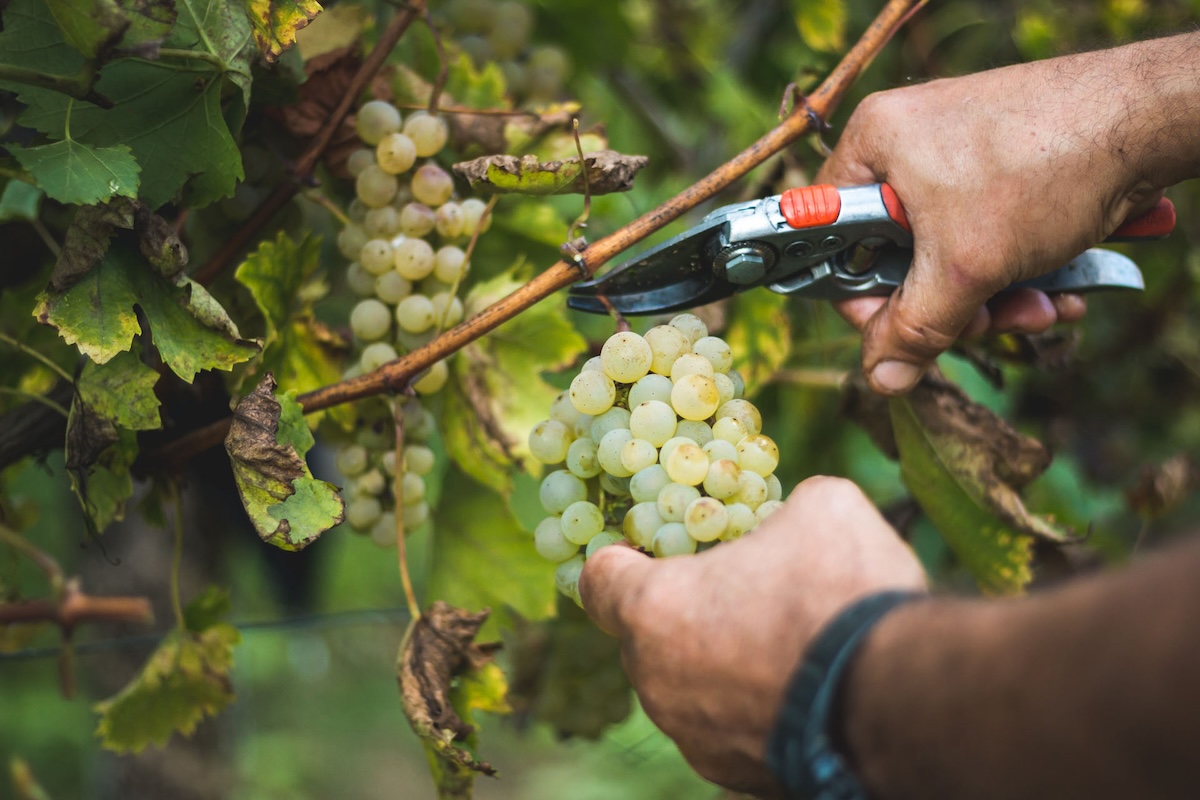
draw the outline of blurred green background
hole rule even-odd
[[[121,687],[156,643],[143,629],[97,628],[79,632],[77,697],[60,697],[54,632],[0,631],[0,759],[26,758],[51,798],[424,798],[434,796],[423,756],[402,715],[392,667],[406,619],[392,552],[337,529],[299,556],[266,551],[246,526],[229,486],[227,463],[220,452],[196,461],[190,473],[185,532],[185,599],[213,580],[231,585],[235,620],[244,624],[233,677],[238,700],[228,712],[202,724],[194,738],[122,758],[98,750],[90,704]],[[545,0],[536,3],[535,41],[560,45],[570,54],[569,94],[582,102],[584,128],[602,122],[613,148],[652,157],[634,191],[594,201],[588,233],[601,236],[690,184],[772,127],[786,84],[812,88],[874,16],[880,4],[863,0],[684,0],[597,2]],[[1095,297],[1072,362],[1058,368],[1043,354],[999,367],[1006,387],[998,390],[961,357],[943,358],[943,367],[973,395],[1056,449],[1056,464],[1027,494],[1029,507],[1093,531],[1093,544],[1110,559],[1125,558],[1139,538],[1153,544],[1186,527],[1199,510],[1193,499],[1150,517],[1132,510],[1126,496],[1145,467],[1200,452],[1200,321],[1195,304],[1200,267],[1197,187],[1187,184],[1169,192],[1180,212],[1178,231],[1166,242],[1129,249],[1149,277],[1144,297]],[[1006,0],[936,0],[917,13],[860,80],[831,121],[830,145],[858,99],[871,91],[1195,27],[1199,0]],[[817,472],[852,476],[884,508],[904,503],[898,471],[841,412],[836,380],[857,362],[856,341],[828,307],[808,301],[789,305],[793,345],[785,367],[755,398],[784,456],[779,472],[786,486]],[[557,740],[546,725],[489,718],[481,734],[480,754],[500,768],[501,778],[476,783],[479,798],[718,798],[722,792],[698,779],[644,716],[637,712],[598,741]],[[170,551],[170,534],[133,521],[82,547],[75,500],[66,493],[61,458],[11,468],[4,478],[12,506],[28,516],[27,534],[95,592],[154,593],[160,626],[171,618],[163,590]],[[714,205],[804,182],[821,160],[816,141],[804,141],[754,173]],[[484,237],[476,260],[506,267],[518,251],[540,269],[555,260],[554,247],[514,235]],[[918,518],[907,533],[943,586],[967,589],[935,532]],[[35,596],[40,578],[8,551],[0,551],[0,584]],[[419,594],[424,589],[433,536],[428,529],[413,537],[410,552]],[[575,323],[597,341],[611,330],[610,320],[577,318]],[[580,211],[577,197],[550,201],[565,222]],[[427,35],[417,31],[401,47],[429,55]],[[314,473],[330,475],[329,455],[316,451]],[[501,206],[500,230],[520,226]],[[525,482],[516,505],[529,501],[532,480]],[[665,238],[689,223],[683,220],[659,234]]]

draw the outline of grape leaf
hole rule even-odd
[[[845,49],[845,31],[847,20],[846,0],[805,0],[797,5],[795,15],[797,29],[806,45],[814,50],[838,53]]]
[[[11,179],[6,182],[3,190],[0,194],[0,223],[15,221],[30,221],[37,220],[41,199],[45,195],[38,187],[20,180]]]
[[[274,62],[283,51],[292,46],[296,38],[296,32],[307,25],[322,11],[321,5],[315,0],[244,0],[247,14],[252,26],[255,40],[259,50],[268,62]]]
[[[138,753],[151,743],[163,747],[174,732],[189,736],[204,717],[216,714],[235,699],[229,679],[233,661],[233,649],[240,639],[238,631],[228,623],[217,621],[210,591],[197,599],[206,606],[199,610],[194,602],[185,611],[186,629],[177,629],[168,635],[151,656],[139,674],[117,695],[93,706],[100,715],[96,732],[104,747],[119,753]]]
[[[251,85],[250,63],[254,55],[252,23],[243,12],[239,0],[175,0],[179,11],[177,22],[165,44],[170,47],[202,50],[217,59],[219,73],[236,85],[242,92],[241,110],[235,115],[237,123],[230,126],[231,130],[238,130],[250,99]]]
[[[313,478],[303,457],[315,442],[298,403],[287,395],[275,397],[275,379],[269,372],[252,392],[237,404],[225,446],[231,460],[235,479],[243,505],[261,540],[285,550],[298,551],[312,543],[325,531],[344,520],[344,503],[333,485]]]
[[[476,67],[471,57],[463,51],[448,67],[445,91],[456,103],[471,108],[507,108],[512,104],[507,95],[504,74],[498,63],[490,60],[480,67]]]
[[[134,490],[130,469],[138,451],[136,434],[132,431],[117,429],[101,417],[88,415],[87,408],[76,403],[72,405],[68,425],[68,436],[65,452],[72,491],[76,494],[93,533],[100,533],[113,522],[124,519],[126,502]],[[101,448],[106,429],[111,432],[111,444]]]
[[[150,430],[160,428],[159,401],[153,391],[160,375],[148,366],[132,351],[125,351],[102,365],[92,361],[85,362],[76,383],[76,389],[80,400],[90,406],[93,411],[123,428],[134,430]]]
[[[106,203],[84,206],[76,211],[64,236],[63,244],[50,277],[50,289],[62,292],[70,288],[102,260],[117,229],[132,229],[134,225],[135,202],[125,198],[116,198]]]
[[[24,148],[9,144],[7,147],[21,165],[28,170],[48,196],[64,204],[89,205],[107,200],[114,196],[137,197],[140,167],[127,146],[94,147],[69,139],[41,146]]]
[[[890,417],[904,483],[983,592],[994,594],[1018,593],[1031,578],[1029,567],[1033,537],[1059,543],[1070,541],[1070,535],[1047,520],[1028,513],[1017,491],[1044,471],[1052,458],[1041,443],[1018,433],[987,408],[972,402],[958,387],[938,377],[929,377],[907,398],[895,398],[890,401]]]
[[[271,372],[289,391],[300,393],[337,382],[341,376],[336,355],[345,346],[341,339],[313,316],[313,302],[325,293],[325,288],[316,277],[320,262],[320,237],[307,236],[298,244],[281,230],[274,242],[266,239],[238,268],[234,276],[251,294],[266,322],[261,370]],[[353,421],[352,406],[348,404],[331,410],[331,415],[345,426]],[[312,425],[319,421],[320,415],[314,413]]]
[[[131,346],[132,337],[141,330],[134,307],[139,308],[148,322],[159,354],[171,370],[189,384],[201,369],[229,369],[260,352],[257,344],[241,338],[234,324],[202,286],[181,275],[172,281],[150,269],[140,254],[120,240],[109,249],[100,263],[66,292],[44,291],[33,313],[40,321],[55,328],[67,343],[75,345],[97,363],[104,363]]]
[[[45,0],[61,31],[66,42],[89,58],[94,58],[99,54],[106,52],[118,42],[131,24],[116,0]]]
[[[486,156],[453,165],[453,170],[476,190],[485,189],[498,193],[518,193],[542,196],[555,194],[588,192],[593,196],[632,189],[634,177],[648,162],[648,157],[624,155],[611,150],[601,150],[584,154],[582,167],[578,157],[542,162],[534,155],[521,156],[497,155]]]
[[[587,343],[566,319],[564,299],[561,294],[547,298],[462,350],[454,360],[444,419],[446,443],[449,454],[467,474],[505,496],[511,492],[513,466],[523,469],[531,462],[527,443],[528,431],[546,416],[549,405],[559,392],[541,378],[542,371],[562,368],[574,362]],[[514,269],[473,287],[465,302],[468,317],[524,284]]]
[[[504,502],[494,493],[482,491],[458,470],[447,470],[442,495],[454,501],[439,504],[434,519],[437,535],[434,540],[429,587],[429,594],[468,609],[491,608],[496,609],[486,628],[510,624],[512,611],[528,619],[543,619],[553,615],[555,606],[554,565],[536,554],[530,534],[521,528]],[[480,525],[479,520],[487,520],[487,525]]]
[[[475,728],[470,717],[473,710],[506,711],[504,675],[491,660],[490,650],[474,642],[488,616],[488,611],[472,614],[439,600],[410,624],[402,642],[397,662],[397,674],[405,716],[427,751],[439,798],[470,798],[475,773],[494,775],[496,770],[489,764],[478,760],[467,748],[473,746]]]
[[[791,326],[787,311],[788,297],[765,291],[746,291],[734,296],[729,305],[729,322],[725,337],[734,354],[734,367],[744,378],[748,396],[766,386],[786,360],[791,350]]]
[[[10,0],[3,12],[3,28],[0,32],[0,63],[33,70],[55,76],[73,77],[85,68],[86,59],[80,52],[66,43],[48,4],[39,0]],[[4,86],[13,91],[23,88],[21,84],[9,83]],[[53,133],[60,134],[63,129],[60,125]]]

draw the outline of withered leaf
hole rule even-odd
[[[1141,515],[1152,519],[1163,516],[1181,504],[1191,492],[1200,487],[1200,466],[1186,454],[1178,454],[1157,465],[1149,465],[1143,468],[1135,485],[1126,492],[1126,499],[1130,508]]]
[[[116,228],[133,229],[137,201],[129,198],[116,197],[105,203],[80,207],[73,218],[64,236],[63,246],[50,277],[50,287],[56,291],[63,292],[72,287],[100,261],[106,253]]]
[[[582,166],[578,157],[541,163],[536,156],[490,155],[453,165],[455,172],[470,183],[473,189],[487,189],[499,193],[517,193],[539,195],[588,192],[593,195],[631,190],[636,175],[648,162],[648,157],[626,155],[610,150],[602,150],[584,154]]]

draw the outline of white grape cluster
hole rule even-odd
[[[347,377],[369,372],[424,344],[464,318],[464,308],[457,292],[469,270],[466,252],[471,237],[491,224],[484,201],[473,198],[456,201],[453,177],[433,160],[448,142],[448,128],[444,119],[419,110],[403,118],[393,104],[377,100],[365,103],[357,114],[356,131],[365,146],[349,156],[348,169],[355,182],[356,198],[349,207],[350,222],[340,231],[337,242],[340,253],[351,261],[346,270],[346,282],[361,298],[351,311],[349,321],[354,336],[356,361],[347,372]],[[397,468],[391,419],[365,420],[369,430],[361,431],[357,441],[342,447],[337,456],[338,469],[348,479],[346,520],[355,531],[369,533],[380,544],[394,543],[395,505],[399,505],[407,529],[416,528],[428,518],[424,477],[433,467],[433,452],[424,444],[433,419],[417,402],[406,405],[407,421],[400,503],[395,503],[393,484]],[[438,361],[412,385],[420,396],[435,393],[444,388],[450,374],[446,362]]]
[[[528,5],[518,0],[450,0],[445,9],[446,18],[457,35],[459,45],[479,67],[490,61],[496,62],[503,73],[509,95],[518,100],[526,99],[535,102],[547,102],[558,98],[570,70],[570,59],[563,49],[554,45],[530,45],[535,22],[534,13]]]
[[[763,433],[759,409],[743,398],[744,382],[732,365],[732,350],[722,338],[709,336],[704,322],[692,314],[683,314],[640,335],[632,332],[614,333],[551,406],[549,419],[536,424],[529,437],[530,452],[541,463],[555,467],[540,483],[540,501],[547,514],[534,531],[536,552],[559,565],[555,579],[560,592],[578,601],[578,578],[586,558],[600,548],[624,540],[659,557],[689,554],[710,543],[739,538],[782,505],[782,486],[774,474],[780,457],[776,443]]]

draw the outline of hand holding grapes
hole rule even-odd
[[[920,564],[862,492],[848,480],[820,477],[801,482],[783,506],[748,535],[692,557],[652,559],[628,547],[604,547],[587,560],[579,586],[585,608],[601,627],[622,640],[624,666],[649,716],[678,743],[682,753],[701,775],[725,786],[762,792],[772,785],[763,762],[764,746],[788,680],[808,642],[835,613],[862,596],[888,589],[924,589],[925,579]]]

